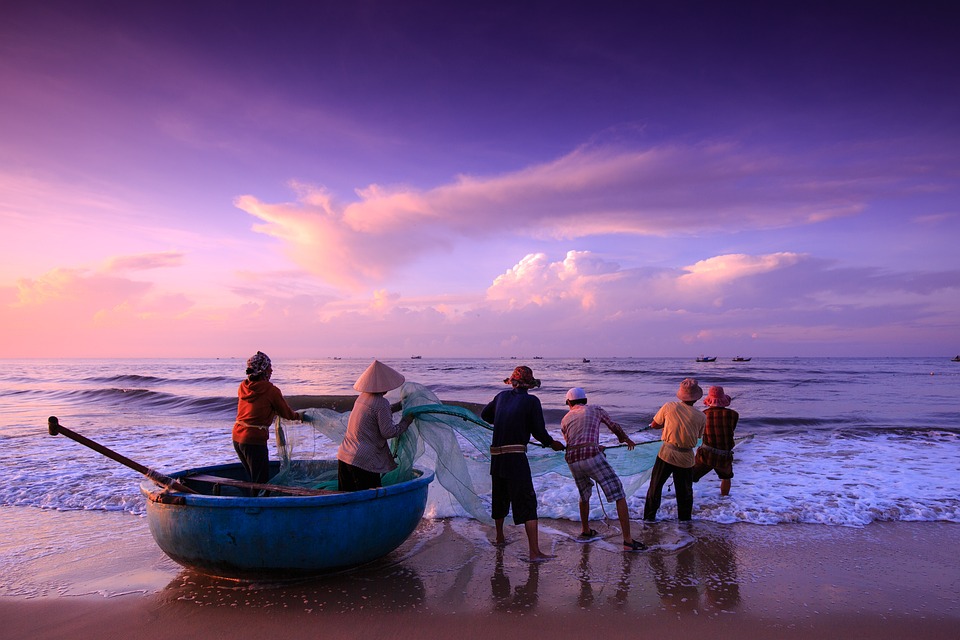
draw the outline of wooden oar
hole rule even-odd
[[[142,474],[159,485],[178,492],[193,493],[198,493],[174,479],[155,471],[116,452],[60,425],[57,417],[51,415],[48,419],[48,430],[50,435],[54,436],[61,434],[108,457]]]
[[[314,489],[303,487],[295,487],[272,484],[250,482],[204,474],[187,475],[183,479],[218,485],[222,485],[283,493],[300,496],[312,496],[338,494],[343,492],[334,490]]]

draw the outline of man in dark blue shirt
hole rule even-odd
[[[482,410],[481,417],[493,426],[491,451],[492,501],[492,514],[496,527],[496,544],[505,544],[503,526],[506,515],[512,508],[514,524],[523,524],[528,539],[531,562],[540,562],[556,556],[541,552],[538,539],[537,499],[525,448],[531,436],[556,451],[563,451],[563,445],[552,438],[547,431],[539,398],[528,393],[528,389],[540,387],[540,380],[534,378],[531,368],[519,365],[505,382],[513,388],[501,392]]]

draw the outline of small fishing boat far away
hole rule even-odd
[[[751,357],[745,358],[738,356],[734,358],[733,357],[732,361],[737,362],[748,362],[752,359]]]
[[[711,357],[704,356],[700,356],[696,358],[697,363],[698,362],[713,362],[717,360],[717,356]]]

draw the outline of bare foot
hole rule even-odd
[[[546,554],[541,552],[537,554],[531,554],[528,561],[531,563],[538,563],[545,562],[556,557],[556,555]]]

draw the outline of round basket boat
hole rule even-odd
[[[411,480],[372,490],[304,496],[246,497],[234,487],[191,481],[190,476],[203,475],[239,480],[243,478],[243,469],[238,463],[182,471],[171,475],[199,493],[194,494],[160,489],[150,481],[141,483],[141,491],[147,499],[147,515],[150,531],[162,551],[179,564],[203,574],[242,580],[287,580],[319,575],[361,565],[386,555],[402,544],[415,530],[425,511],[428,487],[435,475],[414,469]]]

